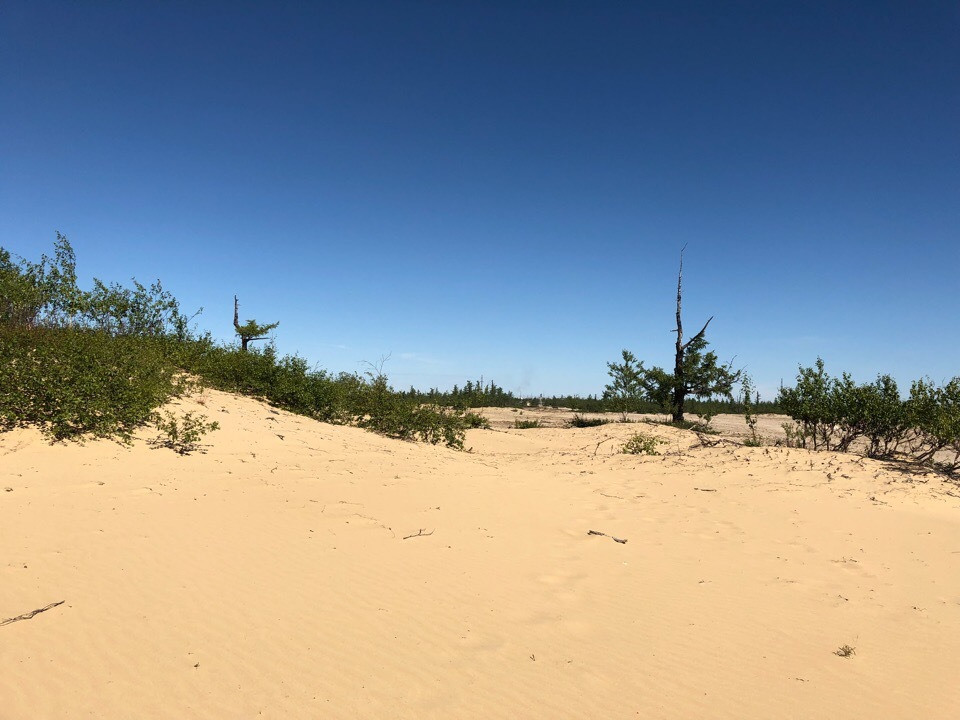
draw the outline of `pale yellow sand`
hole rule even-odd
[[[960,489],[935,478],[918,478],[858,457],[779,448],[695,447],[693,435],[661,427],[617,424],[598,428],[470,431],[471,454],[388,440],[360,430],[319,424],[246,399],[207,391],[204,412],[221,423],[206,453],[182,457],[138,443],[131,450],[106,442],[51,447],[35,432],[0,434],[0,621],[64,600],[34,617],[0,625],[0,719],[57,718],[960,718]],[[667,439],[662,458],[616,455],[618,446],[638,428]],[[489,412],[503,429],[517,416],[502,410]],[[856,648],[849,659],[833,654],[843,644]]]

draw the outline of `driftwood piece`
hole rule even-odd
[[[589,530],[587,534],[589,535],[593,535],[609,537],[616,542],[622,544],[626,544],[628,539],[624,539],[613,536],[606,533],[592,530]]]

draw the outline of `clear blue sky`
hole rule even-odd
[[[956,2],[717,2],[410,2],[162,2],[7,0],[0,6],[0,246],[34,259],[51,250],[57,229],[68,236],[77,252],[81,281],[162,281],[216,338],[232,338],[232,295],[240,295],[242,319],[279,320],[276,346],[337,372],[391,354],[385,368],[395,386],[446,387],[482,376],[523,394],[601,393],[607,363],[627,347],[649,363],[670,366],[678,252],[686,243],[684,317],[689,334],[714,314],[708,337],[721,358],[746,366],[767,398],[820,354],[834,374],[848,369],[861,382],[888,371],[902,383],[927,374],[938,381],[960,374],[960,5]]]

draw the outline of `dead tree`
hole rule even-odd
[[[234,298],[234,317],[233,321],[236,333],[241,338],[241,350],[247,352],[249,342],[260,340],[267,339],[267,333],[279,326],[279,322],[269,324],[261,325],[252,320],[248,320],[244,325],[240,325],[239,320],[239,307],[237,295]]]
[[[677,335],[675,360],[673,398],[673,422],[678,423],[683,422],[684,416],[684,404],[686,395],[689,390],[685,370],[685,356],[690,346],[703,340],[707,327],[713,319],[713,315],[695,336],[685,343],[683,341],[683,333],[681,313],[682,299],[682,270],[684,246],[680,255],[680,263],[678,275],[677,303],[676,312],[676,331]]]

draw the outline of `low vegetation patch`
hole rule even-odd
[[[169,448],[180,454],[188,454],[200,449],[200,440],[209,432],[219,429],[219,423],[215,421],[209,423],[206,416],[187,412],[179,418],[172,412],[168,411],[163,414],[156,412],[151,415],[154,424],[159,432],[158,436],[149,442],[152,446]]]
[[[77,439],[86,436],[109,438],[129,442],[135,429],[148,422],[154,409],[183,390],[166,343],[156,339],[116,337],[88,329],[7,327],[0,325],[0,431],[34,425],[55,440]]]
[[[513,426],[517,429],[527,429],[540,428],[541,424],[540,420],[536,419],[532,420],[524,420],[516,419]]]
[[[895,380],[888,375],[881,375],[872,383],[857,385],[847,372],[837,379],[827,373],[822,359],[818,358],[814,367],[800,368],[795,387],[781,389],[779,400],[781,407],[795,422],[784,425],[788,445],[821,450],[850,451],[857,442],[867,457],[886,459],[905,459],[952,474],[960,472],[960,376],[940,385],[928,379],[914,381],[906,398],[902,397]]]
[[[685,420],[681,421],[665,420],[648,420],[647,422],[671,427],[683,430],[687,430],[710,435],[716,435],[720,433],[708,424],[712,418],[712,416],[705,420],[693,421]]]
[[[610,422],[610,420],[603,418],[588,418],[579,414],[575,414],[572,420],[568,424],[569,427],[574,428],[585,428],[601,426]]]
[[[472,412],[465,412],[463,416],[464,427],[468,429],[490,429],[491,427],[489,420],[481,414]]]
[[[667,442],[658,438],[638,432],[631,437],[622,447],[621,452],[625,454],[642,455],[660,455],[658,446]]]
[[[214,425],[196,417],[156,419],[155,410],[171,398],[191,389],[187,376],[197,378],[202,385],[264,399],[278,407],[327,422],[353,424],[390,437],[436,443],[462,450],[465,428],[482,421],[467,417],[463,409],[450,409],[392,389],[382,372],[334,375],[312,368],[300,356],[278,356],[274,347],[250,348],[218,344],[208,336],[195,336],[174,297],[157,284],[147,287],[135,282],[132,289],[95,280],[93,289],[85,292],[76,285],[75,256],[66,238],[58,234],[53,259],[44,255],[38,263],[16,258],[0,247],[0,432],[32,424],[55,440],[101,437],[130,442],[134,430],[153,421],[161,432],[161,445],[183,452]],[[250,321],[239,330],[264,327]]]

